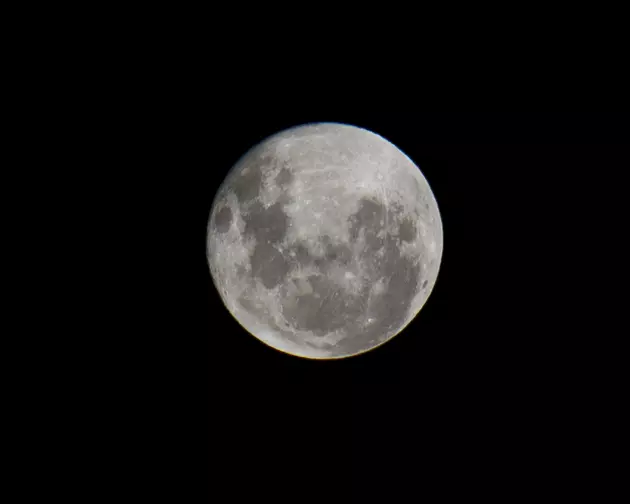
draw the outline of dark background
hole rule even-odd
[[[601,48],[592,23],[579,23],[578,37],[551,29],[556,48],[531,27],[521,33],[507,15],[492,23],[515,32],[516,44],[487,32],[487,48],[474,44],[480,33],[461,39],[446,31],[422,41],[426,22],[411,29],[400,26],[399,11],[391,35],[380,31],[387,23],[344,22],[326,12],[326,21],[313,30],[300,22],[276,27],[252,16],[261,33],[224,14],[177,17],[170,7],[163,20],[157,10],[99,12],[97,16],[47,15],[37,26],[35,13],[26,17],[39,37],[13,37],[11,47],[21,65],[10,77],[26,95],[6,94],[24,122],[42,135],[27,138],[16,170],[27,177],[27,195],[7,215],[12,222],[29,209],[37,188],[52,199],[27,231],[37,238],[34,281],[23,280],[30,300],[57,301],[49,316],[36,308],[23,318],[44,323],[36,332],[20,322],[15,338],[27,347],[21,355],[6,349],[6,361],[27,360],[6,382],[29,408],[7,408],[7,416],[24,419],[25,432],[7,431],[8,439],[18,443],[21,458],[8,464],[26,478],[19,491],[41,491],[92,503],[111,493],[110,501],[203,502],[324,499],[328,502],[443,500],[466,497],[513,501],[522,496],[577,496],[599,502],[621,477],[623,419],[627,288],[621,272],[627,259],[619,245],[627,235],[626,187],[628,122],[615,87],[624,85],[610,40],[617,32],[606,19]],[[205,257],[207,219],[215,190],[229,168],[251,145],[284,128],[311,121],[337,121],[365,127],[386,137],[411,157],[425,174],[437,198],[444,225],[444,254],[437,285],[421,313],[405,331],[373,352],[340,361],[313,362],[274,352],[243,331],[222,306],[212,285]],[[59,275],[46,282],[36,264]],[[18,389],[28,379],[36,381],[32,394]],[[366,34],[354,34],[349,25],[367,26]],[[32,55],[22,56],[19,47],[31,43]],[[606,102],[610,112],[585,109]],[[42,241],[40,222],[52,232]],[[8,196],[18,188],[6,181]],[[76,269],[80,283],[67,278]],[[16,122],[9,129],[24,133]]]
[[[227,491],[236,500],[250,496],[304,495],[326,498],[376,498],[382,491],[389,502],[403,502],[409,486],[430,495],[461,496],[478,490],[493,495],[536,494],[550,485],[556,493],[574,487],[585,493],[600,487],[596,458],[603,442],[594,414],[615,406],[607,395],[619,372],[603,348],[610,329],[600,320],[595,328],[589,320],[599,283],[591,264],[602,260],[601,234],[604,230],[597,178],[624,165],[620,116],[613,114],[425,110],[411,107],[374,110],[292,101],[258,108],[228,98],[199,109],[188,102],[156,118],[156,134],[147,144],[156,152],[156,168],[143,189],[148,198],[140,213],[160,224],[145,238],[159,244],[158,265],[148,250],[138,264],[151,271],[142,288],[153,292],[144,305],[149,326],[139,325],[137,339],[143,363],[138,392],[130,402],[138,413],[139,472],[151,481],[157,478],[188,502],[200,502]],[[206,225],[214,193],[230,168],[253,144],[286,127],[317,121],[342,122],[368,128],[393,142],[419,166],[435,193],[444,225],[444,253],[436,286],[422,311],[404,331],[381,347],[360,356],[328,362],[296,358],[271,349],[246,333],[225,309],[213,285],[205,258]]]

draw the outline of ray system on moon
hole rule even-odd
[[[363,353],[384,343],[400,332],[420,311],[435,284],[441,259],[443,242],[441,219],[435,198],[423,174],[406,155],[385,139],[367,130],[343,124],[320,123],[296,127],[271,136],[247,152],[234,166],[219,189],[213,203],[208,226],[207,257],[213,281],[227,309],[249,333],[273,348],[297,356],[316,359],[341,358]]]

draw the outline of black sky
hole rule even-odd
[[[162,298],[147,310],[158,329],[140,338],[153,376],[149,404],[160,403],[156,431],[157,453],[167,460],[164,471],[189,488],[190,495],[227,491],[263,495],[290,491],[361,498],[409,480],[431,492],[441,488],[449,494],[504,485],[518,488],[571,478],[571,469],[589,448],[588,441],[576,445],[584,401],[599,398],[591,386],[603,355],[592,349],[582,288],[597,283],[588,265],[593,253],[589,231],[598,219],[598,206],[584,194],[585,187],[595,191],[600,167],[620,166],[623,148],[617,115],[579,113],[462,111],[402,109],[351,112],[343,107],[293,106],[289,103],[254,108],[229,100],[198,109],[185,107],[157,121],[165,131],[152,144],[164,152],[152,185],[146,186],[167,230],[159,239],[167,271],[151,280]],[[444,225],[444,256],[436,286],[421,313],[402,333],[380,348],[357,357],[328,362],[304,360],[277,352],[247,334],[224,308],[211,281],[205,258],[206,223],[215,191],[229,169],[253,144],[286,127],[317,121],[343,122],[370,129],[394,143],[420,167],[435,193]]]

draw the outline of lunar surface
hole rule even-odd
[[[271,136],[247,152],[230,171],[214,199],[208,224],[207,257],[213,281],[227,309],[249,333],[273,348],[297,356],[316,359],[336,359],[363,353],[384,343],[404,329],[423,307],[436,281],[442,256],[443,240],[442,224],[436,200],[421,170],[399,149],[379,135],[358,127],[333,123],[319,123],[296,127]]]

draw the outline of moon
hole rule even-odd
[[[340,123],[315,123],[295,127],[272,135],[248,151],[232,168],[219,188],[212,204],[207,232],[207,258],[211,276],[225,306],[242,327],[262,342],[282,352],[309,359],[337,359],[361,354],[385,343],[403,330],[424,306],[436,282],[443,250],[442,222],[434,194],[420,169],[400,150],[386,139],[366,129]]]

